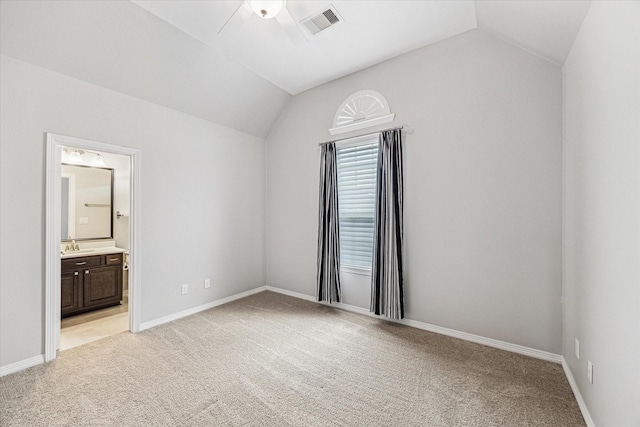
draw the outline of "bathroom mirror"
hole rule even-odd
[[[113,222],[113,169],[76,165],[62,164],[61,173],[61,194],[62,198],[61,227],[61,241],[112,238]]]

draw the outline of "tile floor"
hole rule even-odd
[[[121,305],[62,319],[61,323],[60,344],[60,351],[72,348],[129,330],[128,303],[126,296],[125,299]]]

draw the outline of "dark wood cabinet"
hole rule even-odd
[[[74,272],[62,273],[61,282],[61,306],[62,314],[70,313],[80,309],[80,287],[79,272],[75,270]]]
[[[86,270],[84,276],[84,294],[83,303],[84,307],[104,306],[104,304],[119,303],[121,299],[122,291],[122,282],[120,278],[121,270],[118,266],[107,266],[103,267],[99,267]]]
[[[108,254],[66,259],[61,261],[61,313],[64,317],[119,304],[122,299],[122,262],[123,258],[122,254]]]

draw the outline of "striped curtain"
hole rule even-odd
[[[339,274],[340,266],[339,231],[338,200],[336,156],[336,150],[335,143],[322,144],[319,191],[319,213],[318,236],[317,269],[317,287],[316,292],[318,301],[333,302],[341,302],[341,290]]]
[[[402,152],[402,137],[401,128],[381,132],[377,171],[377,178],[373,257],[371,302],[370,311],[394,319],[402,319],[404,315],[403,272],[403,175]]]

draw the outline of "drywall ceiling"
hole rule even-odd
[[[505,1],[484,0],[476,2],[476,13],[479,27],[559,65],[563,65],[589,8],[591,1]]]
[[[479,27],[562,66],[591,2],[585,1],[419,1],[389,0],[364,1],[342,0],[315,1],[287,0],[287,8],[294,19],[298,22],[325,10],[332,5],[345,21],[314,36],[303,29],[307,44],[300,47],[293,46],[276,19],[264,20],[253,14],[240,26],[228,26],[218,35],[220,29],[243,1],[178,1],[132,0],[137,4],[205,44],[223,51],[228,57],[291,94],[295,94],[412,50]]]
[[[13,1],[1,0],[0,5],[0,52],[5,55],[100,86],[163,106],[265,139],[291,95],[229,58],[221,50],[213,49],[129,1],[60,1]]]
[[[241,27],[228,27],[218,36],[218,30],[241,4],[242,0],[216,1],[139,1],[93,0],[21,1],[1,0],[0,5],[0,53],[97,85],[185,113],[265,139],[292,95],[407,52],[475,28],[481,28],[561,66],[591,3],[587,1],[474,1],[333,0],[327,1],[288,0],[287,6],[295,20],[302,20],[333,5],[345,21],[315,36],[306,35],[307,45],[294,47],[276,20],[263,20],[253,14]]]

